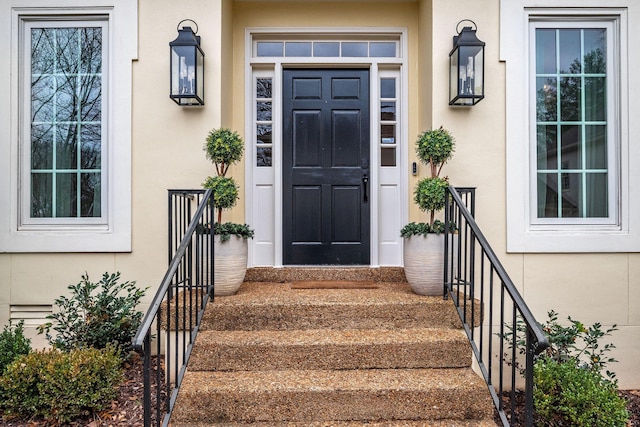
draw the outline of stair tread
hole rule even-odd
[[[274,331],[270,330],[248,331],[205,331],[200,333],[190,361],[190,369],[197,371],[206,370],[229,371],[289,369],[341,369],[408,368],[445,368],[470,366],[471,360],[467,338],[462,330],[437,328],[391,329],[322,329]]]
[[[292,289],[291,283],[251,282],[244,282],[236,294],[230,297],[217,297],[213,304],[224,305],[265,305],[284,304],[288,305],[297,304],[325,304],[358,305],[366,304],[377,305],[384,305],[402,303],[432,303],[439,304],[443,302],[443,297],[420,296],[412,292],[408,284],[399,282],[379,282],[376,289]]]
[[[463,331],[455,329],[431,328],[412,328],[410,329],[340,329],[272,330],[242,331],[203,331],[198,335],[199,344],[214,343],[220,343],[226,345],[282,346],[287,345],[304,345],[379,344],[416,343],[450,341],[467,341],[466,337]]]
[[[334,421],[308,422],[258,422],[252,423],[232,422],[210,423],[172,423],[171,427],[497,427],[497,424],[491,419],[485,419],[481,420],[405,420],[371,421]]]
[[[365,369],[363,370],[291,370],[257,371],[238,371],[224,372],[204,371],[190,372],[185,377],[181,391],[187,394],[190,390],[196,393],[214,392],[221,393],[227,392],[260,393],[264,392],[329,391],[365,391],[370,390],[378,392],[385,390],[468,389],[486,390],[486,386],[480,377],[468,369]]]
[[[461,327],[460,320],[450,300],[445,300],[441,297],[420,296],[412,292],[407,283],[378,282],[377,289],[292,289],[290,283],[244,282],[236,294],[232,296],[216,298],[204,314],[201,330],[253,330],[266,329],[270,330],[305,329],[370,329],[379,328],[386,329],[428,327],[436,327],[456,329]]]
[[[303,421],[316,422],[324,419],[349,421],[378,420],[474,420],[491,418],[493,412],[485,383],[469,368],[457,369],[380,369],[329,371],[307,370],[232,372],[188,372],[184,379],[174,415],[174,422],[200,421],[205,422],[248,422]]]

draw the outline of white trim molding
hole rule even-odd
[[[7,53],[8,60],[0,64],[0,91],[9,95],[9,102],[0,104],[0,193],[5,198],[0,205],[0,252],[131,252],[131,140],[132,118],[132,62],[137,56],[138,3],[127,0],[86,0],[79,6],[70,6],[68,2],[59,0],[11,0],[0,5],[0,49]],[[106,37],[102,42],[106,47],[103,75],[104,93],[103,114],[106,118],[102,129],[105,146],[102,152],[102,191],[107,193],[103,198],[101,218],[92,219],[62,219],[55,221],[25,221],[21,216],[20,193],[25,191],[22,177],[25,157],[22,147],[25,136],[24,127],[25,116],[23,83],[20,71],[25,59],[25,24],[36,20],[85,23],[95,20],[104,22]]]
[[[629,117],[640,113],[640,88],[630,85],[630,70],[639,65],[640,52],[629,47],[640,43],[638,36],[629,32],[628,25],[631,14],[637,20],[640,16],[640,4],[631,0],[618,0],[607,2],[592,0],[501,0],[500,57],[506,64],[506,130],[507,252],[523,253],[596,252],[640,252],[640,185],[640,144],[629,143],[640,139],[640,123],[630,123]],[[531,112],[535,107],[534,92],[531,88],[532,47],[531,26],[533,22],[569,22],[575,25],[597,21],[607,24],[610,40],[608,57],[611,62],[608,92],[609,126],[608,142],[611,163],[609,170],[613,175],[610,182],[610,217],[603,219],[557,219],[541,221],[536,218],[535,199],[532,195],[536,188],[535,175],[535,114]]]

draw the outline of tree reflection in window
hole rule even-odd
[[[103,89],[102,70],[103,60],[102,27],[79,27],[75,28],[31,28],[31,133],[30,137],[31,171],[31,217],[100,217],[102,210],[101,202],[102,104]]]
[[[537,28],[536,33],[536,107],[538,192],[538,218],[587,217],[608,217],[608,173],[606,129],[607,125],[606,85],[607,73],[606,30],[601,28],[579,29],[559,29]]]

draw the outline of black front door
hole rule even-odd
[[[360,69],[288,69],[283,73],[283,264],[291,265],[368,265],[370,260],[369,147],[369,71]]]

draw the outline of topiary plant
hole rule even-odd
[[[434,130],[425,131],[419,135],[416,141],[416,151],[421,162],[430,168],[430,176],[422,179],[417,183],[414,192],[414,201],[422,211],[429,212],[429,223],[409,224],[401,230],[401,237],[408,237],[418,234],[431,233],[440,233],[444,231],[443,222],[435,220],[435,213],[444,208],[446,190],[449,184],[448,179],[439,176],[443,166],[452,156],[454,149],[454,139],[450,132],[441,127]]]
[[[213,201],[217,211],[217,224],[222,224],[222,211],[230,209],[236,205],[239,195],[238,190],[238,186],[234,179],[226,176],[230,166],[240,161],[242,157],[244,145],[242,138],[236,132],[226,128],[212,129],[208,135],[204,146],[204,150],[208,159],[214,164],[216,172],[216,176],[208,176],[202,186],[213,191]],[[222,233],[222,241],[229,239],[229,234],[236,234],[243,238],[253,237],[253,231],[245,224],[240,226],[240,233],[233,232],[237,227],[226,227],[224,233]],[[213,226],[214,234],[219,234],[220,227]]]

